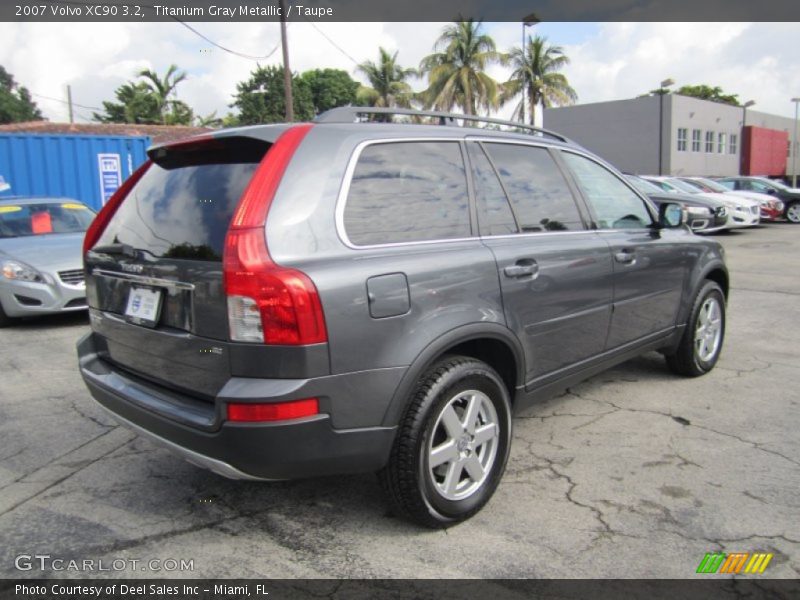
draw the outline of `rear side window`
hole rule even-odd
[[[154,257],[208,261],[221,261],[225,239],[230,222],[242,194],[268,147],[268,143],[244,138],[231,138],[224,140],[215,140],[193,146],[157,151],[154,162],[131,191],[110,221],[99,241],[100,245],[123,243],[144,251]]]
[[[468,146],[470,161],[472,165],[479,224],[481,235],[486,236],[518,233],[518,228],[506,195],[498,179],[495,171],[481,147],[476,143],[470,142]]]
[[[608,169],[589,159],[572,153],[564,152],[563,157],[577,180],[596,216],[598,229],[607,229],[645,228],[652,224],[652,218],[642,199]]]
[[[362,150],[352,177],[344,211],[344,226],[348,237],[355,245],[366,245],[448,239],[469,237],[471,233],[465,168],[459,144],[455,142],[401,142],[372,144]]]
[[[509,144],[488,143],[484,145],[492,159],[502,180],[511,202],[522,233],[554,231],[579,230],[584,228],[578,209],[568,185],[546,148]]]

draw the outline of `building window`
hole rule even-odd
[[[707,131],[705,139],[705,153],[713,153],[714,149],[714,139],[715,135],[713,131]]]
[[[692,152],[701,152],[701,129],[693,129],[692,134]]]
[[[738,137],[735,133],[730,135],[729,150],[729,154],[733,155],[737,154],[738,146]]]
[[[725,153],[727,137],[725,133],[719,133],[718,136],[718,153],[722,154]]]
[[[677,151],[687,151],[687,136],[688,130],[685,128],[677,128]]]

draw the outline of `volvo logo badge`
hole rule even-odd
[[[142,273],[144,269],[144,266],[140,264],[132,264],[122,263],[121,267],[123,271],[131,273]]]

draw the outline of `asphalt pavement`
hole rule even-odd
[[[714,236],[725,245],[732,281],[725,346],[718,367],[704,378],[686,379],[671,375],[659,354],[648,354],[597,376],[516,418],[511,456],[504,479],[489,505],[470,521],[445,531],[423,530],[390,514],[374,475],[363,475],[278,483],[235,482],[203,471],[117,425],[90,397],[77,372],[75,342],[88,328],[86,314],[24,321],[0,332],[0,577],[109,576],[121,577],[414,578],[690,578],[707,552],[768,552],[774,555],[765,575],[784,578],[800,577],[800,351],[800,281],[796,262],[800,253],[800,226],[769,224],[755,229]],[[102,561],[111,571],[54,571],[51,560]],[[20,556],[50,555],[51,559],[24,559]]]

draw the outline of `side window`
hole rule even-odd
[[[718,180],[717,183],[731,190],[735,189],[735,182],[731,181]]]
[[[475,190],[480,231],[482,235],[500,235],[518,233],[518,228],[507,197],[493,168],[480,145],[474,142],[468,142],[468,151],[473,170]]]
[[[522,233],[552,231],[579,230],[584,228],[576,203],[564,178],[553,159],[545,148],[511,144],[488,143],[484,146],[495,164],[508,194]]]
[[[355,245],[367,245],[469,237],[471,233],[465,168],[459,144],[455,142],[399,142],[372,144],[363,149],[353,174],[344,212],[344,226],[348,237]]]
[[[597,218],[597,225],[601,229],[643,228],[652,225],[652,217],[642,199],[609,170],[590,159],[564,151],[563,157],[575,176],[587,200],[592,207]]]

